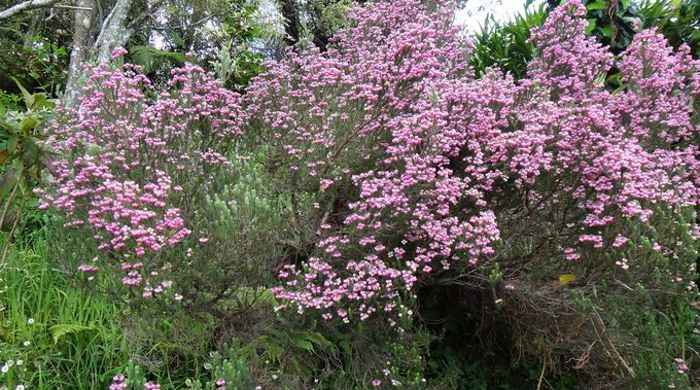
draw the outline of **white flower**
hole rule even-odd
[[[3,374],[7,373],[9,370],[9,365],[6,363],[5,363],[0,370]]]
[[[15,388],[15,390],[25,390],[25,386],[23,385],[17,385]]]
[[[31,342],[29,341],[24,341],[23,343],[23,347],[24,346],[26,347],[31,345]]]
[[[28,324],[30,325],[34,323],[36,321],[32,318],[29,318],[27,321]]]
[[[23,360],[21,359],[20,359],[16,361],[16,365],[19,366],[21,366],[23,364]]]

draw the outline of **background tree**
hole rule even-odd
[[[2,74],[13,75],[26,82],[27,76],[35,80],[29,87],[43,87],[55,95],[59,85],[65,84],[63,99],[65,104],[72,105],[79,94],[81,81],[81,67],[92,59],[102,63],[108,61],[112,50],[118,46],[134,47],[132,61],[153,70],[166,65],[178,65],[185,61],[184,53],[193,53],[194,60],[207,64],[216,57],[218,48],[226,47],[237,52],[245,60],[237,66],[248,69],[238,82],[245,82],[257,68],[260,58],[252,54],[251,43],[264,35],[256,19],[258,2],[253,0],[198,0],[194,2],[174,0],[77,0],[63,1],[19,2],[0,12],[0,18],[4,23],[0,32],[0,41],[12,48],[0,58],[0,69],[7,70]],[[43,73],[32,70],[29,65],[38,62],[25,56],[27,51],[43,60]],[[0,86],[16,92],[11,82],[0,77]],[[29,36],[41,36],[41,41],[25,38],[28,32],[37,32]],[[71,52],[68,60],[66,52]]]

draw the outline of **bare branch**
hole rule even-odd
[[[178,30],[183,30],[201,25],[211,20],[211,16],[207,16],[197,21],[188,24],[184,24],[172,26],[166,26],[156,25],[146,26],[146,28],[153,30],[161,31]]]
[[[54,5],[53,8],[65,9],[78,10],[85,10],[89,11],[93,9],[89,7],[82,7],[66,5],[62,5],[58,4],[59,5]]]
[[[4,10],[0,11],[0,20],[6,19],[17,14],[28,10],[40,8],[45,8],[50,7],[62,0],[28,0],[15,5],[8,8]]]

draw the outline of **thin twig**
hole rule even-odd
[[[2,213],[2,215],[0,215],[0,228],[3,226],[9,207],[12,201],[13,200],[19,185],[19,179],[18,179],[14,186],[12,191],[10,195],[6,200],[6,203]]]
[[[3,249],[2,257],[0,260],[0,268],[4,267],[6,256],[7,256],[12,239],[13,234],[16,228],[21,215],[21,210],[19,215],[17,216],[10,231],[4,244]],[[6,199],[6,203],[1,216],[0,217],[0,228],[4,224],[5,220],[9,207],[13,200],[15,196],[16,192],[19,187],[20,180],[18,179],[14,186],[10,196]]]
[[[536,389],[539,390],[541,390],[541,388],[543,381],[546,368],[546,359],[543,359],[543,363],[541,372],[539,377],[538,384]]]
[[[21,209],[19,213],[17,216],[9,233],[3,249],[2,257],[0,260],[0,269],[4,267],[7,256],[9,252],[9,248],[10,248],[13,236],[14,233],[21,217]]]

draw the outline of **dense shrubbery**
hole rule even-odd
[[[114,389],[164,386],[200,388],[475,388],[482,374],[473,362],[490,362],[506,368],[500,381],[491,376],[480,385],[565,388],[690,387],[700,382],[690,369],[697,365],[700,327],[692,303],[697,300],[696,271],[699,231],[695,209],[700,195],[699,130],[700,64],[683,45],[675,52],[654,29],[639,33],[617,58],[586,34],[585,9],[577,0],[555,9],[531,36],[534,58],[517,80],[495,68],[477,75],[469,65],[473,46],[453,25],[451,6],[402,0],[369,4],[352,11],[349,28],[337,34],[323,53],[314,47],[290,49],[282,62],[270,63],[242,94],[226,90],[214,76],[191,64],[172,70],[166,91],[156,90],[136,66],[119,64],[124,51],[116,50],[113,62],[87,69],[88,83],[80,106],[76,110],[59,109],[59,118],[49,126],[50,141],[61,158],[50,165],[54,178],[48,188],[37,191],[52,215],[47,235],[54,260],[86,293],[105,293],[119,305],[119,319],[132,361],[91,382],[109,385]],[[623,87],[614,92],[605,88],[606,73],[615,63]]]
[[[684,50],[674,55],[654,31],[642,32],[618,61],[628,89],[614,95],[605,90],[600,80],[612,63],[612,56],[584,34],[583,10],[573,5],[557,9],[534,37],[541,55],[529,65],[529,77],[517,83],[495,72],[475,81],[462,63],[468,52],[443,14],[425,14],[416,3],[391,2],[358,14],[357,27],[339,38],[338,48],[321,55],[311,51],[276,66],[252,86],[248,96],[260,95],[273,106],[263,112],[263,130],[271,128],[281,154],[291,163],[281,164],[288,187],[308,188],[307,192],[345,196],[346,209],[338,206],[338,198],[319,202],[319,216],[325,211],[343,223],[318,225],[319,231],[330,230],[317,245],[322,249],[306,263],[310,270],[300,274],[302,280],[278,291],[284,297],[305,308],[333,311],[357,303],[359,317],[366,317],[377,309],[390,313],[392,299],[415,283],[417,276],[441,269],[465,268],[498,258],[495,242],[519,239],[520,232],[500,233],[499,216],[510,230],[517,224],[541,234],[527,239],[547,256],[594,267],[615,265],[599,261],[598,249],[630,248],[630,223],[646,227],[656,208],[665,206],[680,213],[697,203],[697,125],[693,113],[693,97],[699,93],[698,63]],[[374,27],[377,22],[395,21],[395,25]],[[282,92],[283,98],[273,100],[269,94]],[[284,279],[299,271],[283,271]]]

